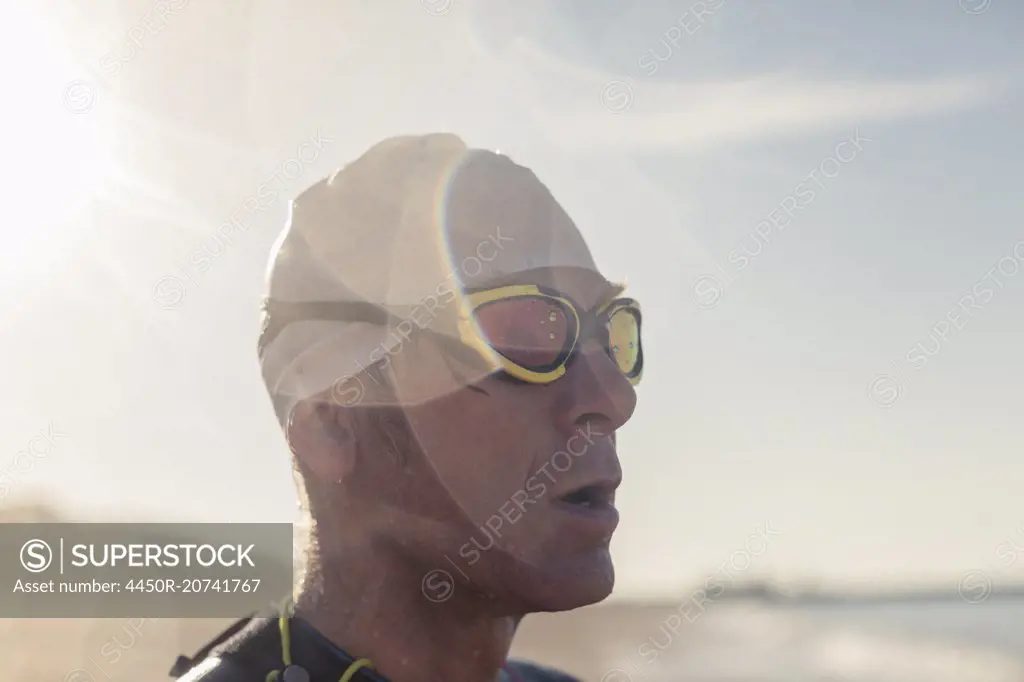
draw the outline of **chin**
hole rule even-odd
[[[541,565],[525,568],[530,575],[524,582],[524,596],[530,612],[555,612],[572,610],[601,602],[611,594],[614,586],[614,569],[608,547],[601,547],[570,557],[550,558]]]

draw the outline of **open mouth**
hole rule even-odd
[[[581,488],[558,498],[561,502],[582,508],[591,509],[612,507],[614,500],[614,491],[599,485],[589,485]]]

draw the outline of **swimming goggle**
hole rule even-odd
[[[634,299],[614,298],[591,310],[585,310],[565,294],[553,289],[534,285],[517,284],[464,292],[457,326],[459,339],[438,333],[433,334],[452,355],[477,364],[481,355],[491,360],[489,369],[512,379],[534,384],[548,384],[563,376],[584,342],[596,337],[619,369],[632,385],[638,384],[642,376],[643,356],[640,331],[642,318],[640,306]],[[266,300],[264,306],[265,315],[260,351],[289,323],[304,320],[358,321],[384,325],[402,323],[411,328],[407,320],[393,310],[368,302],[289,302]],[[615,293],[621,293],[623,287],[617,287]],[[431,331],[429,327],[419,327],[423,331]]]
[[[643,355],[640,335],[642,316],[639,304],[630,298],[614,298],[593,310],[584,310],[568,296],[555,290],[533,285],[510,285],[490,289],[467,292],[468,313],[460,319],[459,330],[465,344],[479,348],[483,345],[492,350],[501,371],[513,378],[534,384],[548,384],[563,376],[583,342],[596,336],[619,369],[633,385],[638,384],[642,375]]]

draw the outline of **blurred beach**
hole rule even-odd
[[[609,603],[562,614],[538,615],[525,620],[514,646],[514,655],[561,668],[588,682],[1024,682],[1024,599],[993,599],[981,604],[947,601],[860,605],[792,607],[737,601],[710,607],[701,617],[674,632],[664,625],[679,607],[669,599],[656,603]],[[11,682],[114,682],[164,679],[178,654],[190,655],[232,621],[225,620],[137,619],[0,621],[0,647],[6,654]]]
[[[738,601],[709,606],[702,616],[673,630],[669,626],[679,604],[611,604],[558,615],[535,617],[525,624],[515,646],[519,655],[555,664],[593,682],[776,682],[888,682],[949,681],[1024,682],[1024,599],[1008,598],[973,604],[952,598],[930,601],[851,603],[834,606],[790,606]]]

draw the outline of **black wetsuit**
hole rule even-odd
[[[301,670],[286,671],[282,659],[281,637],[277,618],[252,618],[237,622],[192,658],[180,657],[169,674],[183,682],[265,682],[268,674],[274,670],[283,671],[277,682],[338,682],[354,660],[310,625],[298,618],[290,619],[291,659]],[[579,682],[571,676],[527,662],[510,661],[501,672],[501,682]],[[351,677],[351,682],[388,682],[385,678],[366,668],[361,668]]]

